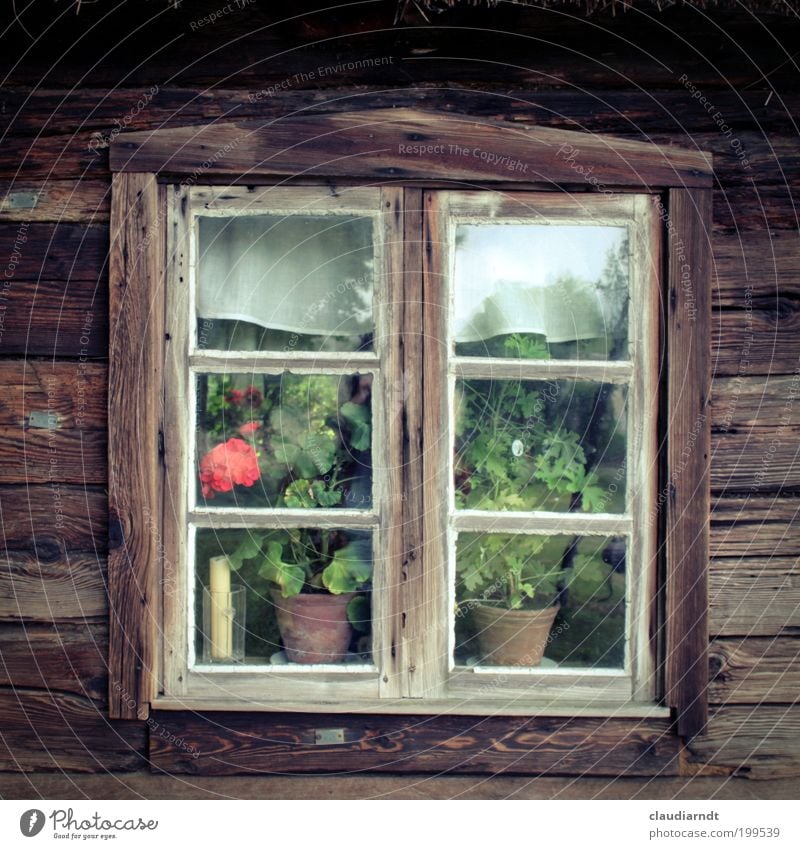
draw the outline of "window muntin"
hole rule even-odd
[[[324,507],[315,504],[314,517],[309,517],[309,505],[280,506],[274,499],[261,505],[203,503],[194,480],[189,484],[188,543],[190,553],[196,551],[198,535],[212,529],[214,533],[255,528],[282,531],[333,523],[344,533],[359,534],[371,529],[374,555],[372,665],[356,662],[299,668],[290,664],[264,663],[265,652],[251,655],[253,662],[240,667],[190,668],[183,686],[169,688],[170,692],[202,695],[234,693],[237,698],[266,701],[313,697],[333,686],[351,698],[367,700],[398,695],[403,689],[392,676],[380,675],[391,652],[388,622],[399,614],[415,616],[420,611],[399,611],[390,599],[397,580],[386,557],[388,537],[399,530],[382,525],[381,499],[405,499],[406,493],[387,490],[388,464],[380,457],[373,457],[376,489],[371,509],[350,504]],[[449,630],[451,667],[448,677],[422,693],[423,697],[460,697],[479,686],[481,696],[500,697],[511,692],[531,698],[539,695],[578,699],[582,698],[618,700],[651,699],[654,691],[649,660],[644,659],[643,621],[649,619],[647,595],[653,588],[651,575],[640,575],[632,587],[627,580],[621,581],[628,611],[624,668],[608,668],[605,680],[598,677],[594,668],[592,685],[585,684],[586,669],[510,669],[511,685],[507,684],[509,670],[501,669],[502,687],[486,678],[477,685],[469,673],[492,672],[492,666],[452,666],[455,627],[452,613],[419,625],[421,629]],[[186,343],[193,342],[188,359],[192,375],[238,374],[243,385],[234,387],[244,392],[264,376],[333,375],[341,380],[352,379],[354,366],[372,378],[373,397],[382,399],[374,413],[375,445],[381,446],[381,434],[389,429],[384,413],[402,408],[406,387],[382,385],[385,348],[396,333],[380,318],[387,297],[388,275],[375,274],[376,351],[344,351],[310,343],[308,350],[293,347],[276,350],[272,343],[231,348],[237,343],[233,335],[219,347],[204,347],[202,321],[193,333],[186,331]],[[582,361],[581,354],[558,361],[563,352],[551,354],[550,359],[520,363],[505,352],[496,356],[450,356],[448,366],[451,403],[456,381],[469,382],[494,379],[499,371],[505,381],[513,374],[529,382],[550,380],[552,376],[561,381],[577,380],[610,386],[620,397],[629,392],[637,380],[631,361],[592,360],[596,350]],[[596,542],[601,538],[623,540],[628,551],[635,519],[623,511],[616,516],[587,516],[580,528],[554,523],[552,519],[527,526],[497,524],[494,511],[454,510],[453,468],[449,468],[450,483],[445,479],[440,482],[442,494],[449,493],[448,536],[450,543],[447,560],[442,563],[442,579],[435,582],[442,599],[455,600],[455,545],[459,535],[499,532],[513,535],[569,531]],[[634,300],[645,290],[644,280],[653,281],[654,269],[645,249],[649,234],[642,197],[624,202],[624,213],[616,212],[616,218],[603,217],[602,226],[626,231],[637,252],[631,287]],[[196,234],[189,252],[198,268],[197,218],[214,209],[213,192],[225,194],[226,190],[196,189],[188,192],[195,195],[187,231]],[[319,190],[312,198],[304,188],[305,196],[296,200],[294,210],[286,211],[293,190],[281,190],[278,206],[282,215],[301,214],[314,219],[323,193]],[[644,446],[643,433],[655,430],[652,409],[642,418],[636,434],[629,441],[627,452],[639,470],[653,445]],[[470,223],[487,224],[480,220],[481,209],[468,193],[451,193],[447,199],[470,204]],[[182,610],[194,609],[203,568],[198,561],[196,574]],[[588,227],[586,210],[594,203],[583,201],[570,209],[570,219]],[[389,268],[389,248],[376,238],[377,270]],[[241,193],[238,205],[225,198],[224,214],[238,216],[250,201]],[[181,651],[178,645],[168,653],[177,659],[171,676],[167,673],[165,680],[180,681]],[[262,190],[256,207],[262,211],[278,198],[274,190]],[[634,317],[629,331],[631,350],[635,348],[643,323]],[[563,218],[563,205],[555,211],[537,199],[545,217]],[[458,241],[452,237],[444,244],[430,246],[446,257]],[[191,659],[193,652],[189,644],[197,637],[190,624],[184,657]],[[363,209],[347,209],[348,215],[364,218],[368,213]],[[178,600],[173,600],[171,617],[182,616]],[[453,339],[452,323],[443,328],[443,338]],[[487,512],[489,524],[473,514],[477,512]],[[452,433],[452,420],[449,413],[444,424]],[[453,610],[455,606],[442,604],[437,609]],[[618,497],[608,501],[618,511]],[[194,464],[202,458],[195,447]],[[379,234],[383,226],[376,222],[374,232]],[[454,339],[449,350],[459,352]],[[611,641],[616,649],[620,646],[618,637]],[[406,380],[415,381],[419,376],[407,375]],[[554,675],[559,679],[556,683],[546,681]],[[519,223],[519,210],[514,210],[515,220]],[[393,254],[396,268],[399,250]],[[653,305],[647,300],[645,314]],[[404,269],[404,274],[414,273],[414,269]],[[196,562],[193,553],[187,562]],[[196,391],[196,381],[188,394]],[[191,289],[188,300],[196,297]],[[372,204],[373,216],[378,204]]]

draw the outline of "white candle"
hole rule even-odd
[[[220,556],[209,559],[209,580],[211,599],[211,659],[223,659],[230,658],[232,654],[233,620],[232,614],[231,579],[231,571],[229,562],[226,556]]]

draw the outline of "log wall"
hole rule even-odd
[[[107,433],[109,137],[117,131],[241,118],[270,119],[300,110],[323,112],[406,105],[595,132],[713,151],[715,155],[712,395],[710,618],[711,642],[709,678],[712,714],[707,733],[681,752],[681,770],[760,776],[800,774],[798,687],[800,683],[800,455],[800,243],[798,227],[800,72],[788,56],[800,36],[800,21],[765,16],[763,28],[753,26],[749,15],[717,14],[712,18],[675,8],[649,20],[637,12],[588,20],[568,13],[503,7],[493,11],[489,36],[485,10],[458,9],[437,17],[434,26],[392,25],[393,4],[376,3],[334,13],[298,15],[302,1],[235,13],[206,28],[191,25],[220,4],[204,2],[176,10],[149,5],[112,14],[70,49],[102,15],[93,5],[59,22],[58,35],[43,36],[21,60],[23,45],[11,43],[2,58],[5,82],[0,90],[0,370],[0,504],[4,544],[0,557],[0,770],[138,770],[153,759],[160,769],[179,768],[187,753],[168,747],[146,724],[107,722]],[[585,756],[562,742],[537,761],[541,727],[524,736],[517,721],[508,738],[521,772],[583,773],[591,756],[609,773],[631,769],[629,755]],[[643,734],[637,771],[677,769],[677,753],[662,751]],[[424,724],[423,746],[452,745],[466,730],[454,718]],[[277,768],[293,768],[291,734],[275,752]],[[359,762],[357,739],[346,765],[378,764],[374,751]],[[479,763],[497,772],[508,764],[485,751]],[[247,749],[234,753],[232,771],[249,767]],[[693,97],[687,81],[701,91],[712,110]],[[310,770],[325,768],[319,756],[306,758]],[[465,749],[482,752],[480,734]],[[411,769],[425,770],[424,758],[409,761]],[[402,755],[409,736],[393,738]],[[35,208],[24,208],[31,191],[37,195]],[[620,742],[609,727],[610,751]]]

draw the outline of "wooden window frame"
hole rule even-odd
[[[688,737],[700,732],[706,720],[707,643],[708,477],[709,433],[707,409],[710,378],[710,228],[712,163],[708,154],[568,131],[513,126],[407,110],[377,110],[365,113],[291,117],[271,123],[239,122],[121,134],[111,145],[112,191],[110,271],[111,313],[109,425],[110,485],[110,713],[112,718],[145,719],[157,698],[163,659],[158,657],[158,632],[169,576],[164,554],[175,524],[171,504],[163,499],[163,477],[174,452],[165,455],[164,370],[175,367],[172,340],[167,337],[167,277],[181,270],[167,267],[167,230],[177,225],[168,215],[168,184],[262,184],[328,180],[386,184],[395,181],[423,189],[473,185],[531,190],[657,193],[665,244],[662,329],[661,453],[664,467],[659,487],[661,572],[660,593],[653,601],[661,646],[664,704],[675,713],[677,733]],[[424,602],[431,597],[429,557],[421,545],[426,528],[409,527],[403,551],[395,544],[389,556],[404,558],[405,592]],[[432,271],[417,233],[430,240],[431,217],[418,212],[402,216],[398,205],[386,219],[404,229],[406,260]],[[402,325],[434,331],[435,311],[420,309],[427,297],[424,272],[407,283]],[[406,491],[416,491],[423,475],[421,447],[433,421],[421,417],[424,427],[401,447]],[[407,345],[388,366],[400,373],[423,362],[424,335],[416,333],[417,345]],[[422,634],[405,635],[398,662],[413,666],[413,654],[426,644]],[[410,398],[406,415],[418,417],[423,398]],[[474,704],[469,712],[494,713],[491,705]],[[430,709],[465,712],[447,701]],[[420,712],[420,702],[409,698],[408,712]],[[383,713],[405,712],[395,700]],[[511,161],[527,166],[509,170]]]

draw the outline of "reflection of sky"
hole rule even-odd
[[[521,224],[493,224],[463,225],[457,227],[458,246],[456,253],[455,282],[455,314],[457,328],[479,309],[486,297],[491,296],[501,281],[521,282],[525,287],[539,287],[554,283],[558,277],[568,273],[588,281],[595,281],[601,276],[609,248],[617,246],[626,232],[625,227]]]

